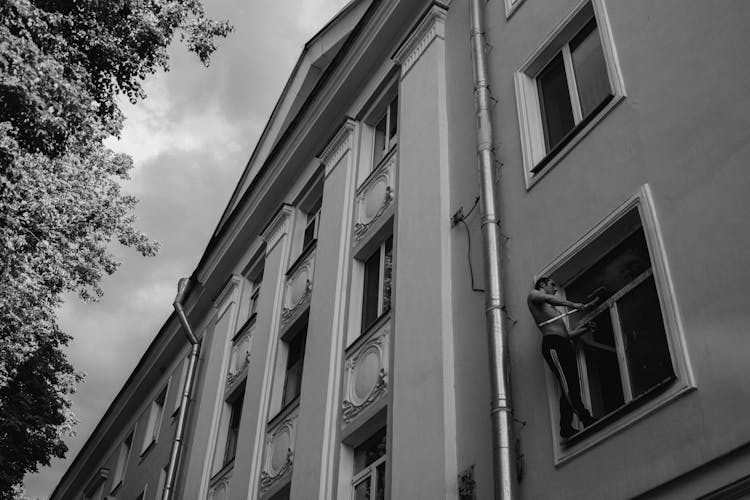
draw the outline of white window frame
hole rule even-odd
[[[559,283],[566,282],[560,276],[580,268],[581,264],[575,259],[626,214],[637,209],[649,253],[654,280],[659,298],[666,337],[676,380],[666,389],[649,400],[628,409],[627,402],[619,411],[623,414],[596,432],[589,432],[571,444],[563,445],[557,431],[559,398],[556,380],[549,370],[545,370],[550,420],[550,431],[554,441],[554,465],[560,465],[627,428],[696,388],[688,354],[673,284],[649,185],[643,185],[639,190],[536,275],[533,280],[549,275]]]
[[[143,456],[150,448],[152,444],[157,442],[164,414],[166,402],[166,397],[168,390],[168,383],[159,391],[150,406],[148,419],[145,433],[140,455]]]
[[[369,254],[367,258],[363,260],[362,264],[363,268],[363,272],[366,272],[366,263],[371,257],[377,253],[379,255],[378,274],[377,301],[376,309],[377,313],[376,317],[370,325],[364,325],[364,303],[366,291],[366,281],[364,275],[362,281],[362,290],[360,299],[362,303],[360,335],[365,333],[373,324],[377,323],[379,318],[384,314],[385,297],[384,292],[386,265],[385,267],[386,245],[387,241],[391,238],[391,257],[393,260],[394,246],[393,234],[390,234],[382,240],[374,251]],[[391,280],[393,280],[393,262],[391,262]],[[393,291],[391,283],[391,296]]]
[[[386,462],[388,455],[387,453],[381,457],[358,473],[352,478],[351,485],[351,499],[355,500],[355,492],[356,486],[368,480],[370,484],[370,493],[374,492],[377,485],[378,474],[377,467]]]
[[[514,75],[526,188],[529,189],[551,169],[607,115],[626,95],[625,87],[608,16],[603,0],[585,0],[578,5],[551,33],[524,62]],[[609,79],[610,88],[613,96],[606,105],[588,120],[585,125],[570,138],[549,159],[546,148],[537,83],[537,77],[562,50],[568,82],[568,87],[576,125],[580,123],[582,119],[570,54],[569,43],[586,23],[592,19],[592,14],[596,21]],[[544,167],[534,171],[536,167],[543,160],[547,161]]]

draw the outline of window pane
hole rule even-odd
[[[287,367],[281,406],[285,406],[299,396],[301,388],[301,384],[306,336],[306,331],[302,331],[293,338],[289,344],[287,358]]]
[[[385,461],[376,467],[377,473],[376,495],[375,496],[376,500],[385,500],[385,482],[386,466]]]
[[[384,427],[359,446],[355,448],[355,459],[354,470],[355,474],[360,472],[386,454],[386,427]]]
[[[544,69],[537,78],[537,83],[539,91],[540,104],[547,151],[552,150],[574,126],[574,121],[562,54],[560,53]]]
[[[370,479],[369,475],[366,479],[359,483],[355,487],[355,500],[371,500],[370,487]]]
[[[382,314],[383,314],[390,310],[391,302],[392,277],[393,257],[393,240],[391,236],[385,243],[384,269],[383,288],[383,303]]]
[[[373,169],[380,161],[384,155],[386,147],[386,138],[387,116],[385,113],[382,118],[378,122],[375,127]]]
[[[570,42],[571,53],[582,114],[584,118],[594,111],[596,107],[612,94],[607,72],[606,64],[598,30],[593,20]]]
[[[363,304],[362,329],[363,333],[377,318],[378,314],[379,275],[380,267],[380,252],[378,249],[365,263],[364,283]]]
[[[390,111],[389,132],[389,147],[393,144],[393,140],[395,139],[397,131],[398,117],[398,98],[395,98],[389,106]]]
[[[599,417],[612,411],[624,404],[624,399],[617,355],[615,349],[615,342],[610,313],[608,309],[597,316],[593,321],[596,325],[596,330],[590,337],[596,345],[584,344],[584,348],[589,390],[593,415]]]
[[[674,375],[659,302],[653,276],[647,279],[618,301],[618,306],[633,395],[635,397]]]

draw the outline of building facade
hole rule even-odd
[[[307,43],[191,280],[183,306],[201,347],[174,486],[174,499],[262,499],[488,499],[494,497],[490,375],[485,313],[476,120],[469,2],[461,1],[354,0]],[[750,210],[745,200],[750,183],[750,71],[738,55],[750,53],[750,8],[741,1],[705,2],[598,0],[482,0],[492,119],[501,252],[513,415],[514,495],[524,499],[750,498],[750,396],[745,358],[750,351],[746,249],[750,243]],[[162,499],[187,370],[188,344],[175,314],[165,324],[54,492],[52,499]],[[526,307],[527,294],[539,277],[552,277],[568,301],[596,301],[590,309],[564,317],[570,327],[585,323],[596,327],[573,344],[583,399],[598,421],[564,439],[559,433],[559,386],[540,354],[540,334]]]

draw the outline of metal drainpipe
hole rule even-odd
[[[173,306],[187,338],[191,345],[191,350],[188,360],[188,367],[179,410],[175,435],[170,454],[162,500],[172,500],[174,493],[174,484],[184,436],[188,405],[190,401],[195,372],[200,350],[200,343],[193,333],[182,306],[182,302],[186,295],[189,279],[181,278],[178,284],[178,291]]]
[[[485,276],[485,300],[492,398],[491,409],[495,500],[514,500],[516,487],[513,473],[515,469],[513,450],[512,406],[510,394],[510,381],[507,333],[504,320],[504,304],[501,267],[499,219],[496,211],[498,196],[496,189],[494,166],[493,137],[490,110],[491,101],[484,48],[483,13],[483,0],[470,0],[471,38],[477,122],[477,150],[481,198],[480,204]]]

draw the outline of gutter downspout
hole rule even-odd
[[[477,153],[480,178],[481,222],[483,241],[486,321],[488,340],[491,386],[491,411],[493,455],[494,496],[495,500],[511,500],[515,498],[514,460],[512,447],[513,439],[513,424],[507,332],[504,320],[504,304],[501,267],[499,220],[496,210],[499,198],[495,185],[493,133],[490,111],[491,100],[485,54],[483,0],[470,0],[471,38],[477,132]]]
[[[179,410],[175,435],[170,454],[162,500],[171,500],[174,495],[174,484],[183,441],[187,417],[187,409],[190,401],[201,344],[193,333],[182,306],[182,302],[187,294],[189,278],[181,278],[178,283],[178,291],[173,304],[176,313],[186,336],[191,345],[191,349],[188,361],[188,367]]]

